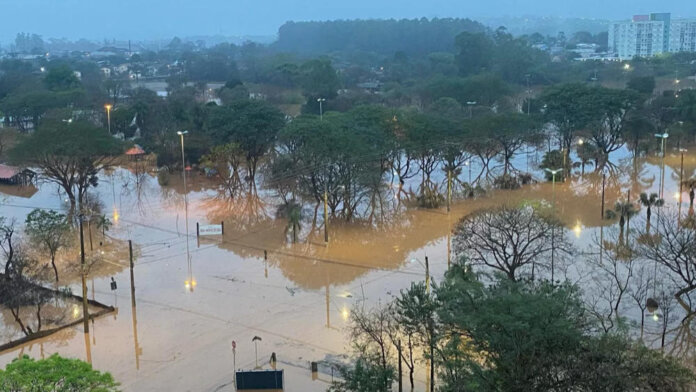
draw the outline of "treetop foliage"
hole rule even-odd
[[[380,20],[346,20],[319,22],[288,22],[279,28],[278,41],[273,45],[277,50],[299,53],[329,53],[339,51],[372,52],[389,54],[401,51],[411,54],[424,54],[432,52],[452,52],[454,37],[463,31],[482,32],[487,29],[481,24],[468,19],[444,18],[422,19]]]
[[[102,373],[93,369],[91,365],[80,360],[63,358],[55,354],[48,358],[37,361],[26,355],[8,364],[4,371],[0,369],[0,390],[5,391],[30,392],[37,391],[67,392],[78,391],[105,392],[118,392],[118,384],[109,373]]]

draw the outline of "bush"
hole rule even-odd
[[[516,176],[505,174],[494,179],[493,186],[498,189],[514,190],[520,188],[521,186],[520,180]]]
[[[158,172],[157,180],[158,179],[159,186],[165,186],[169,185],[170,179],[170,175],[168,170],[167,169],[163,169]]]

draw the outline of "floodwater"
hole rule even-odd
[[[331,221],[329,231],[330,243],[325,246],[321,207],[315,220],[315,205],[306,205],[298,242],[292,245],[286,232],[287,221],[273,218],[278,201],[247,192],[230,199],[221,195],[211,181],[193,174],[189,179],[186,201],[180,176],[172,175],[170,186],[160,187],[154,174],[118,169],[104,175],[96,192],[115,222],[108,234],[125,248],[120,252],[110,252],[102,258],[109,268],[95,269],[89,279],[89,297],[118,309],[92,322],[89,336],[82,333],[82,325],[0,354],[0,367],[23,353],[39,358],[55,353],[90,361],[97,369],[111,372],[126,391],[233,391],[233,368],[267,367],[272,353],[277,354],[279,368],[285,370],[286,391],[325,391],[332,377],[330,369],[322,366],[316,378],[310,373],[310,362],[336,358],[351,351],[346,332],[350,309],[357,304],[369,305],[388,301],[413,281],[424,280],[423,260],[428,257],[435,282],[441,279],[453,255],[449,255],[449,233],[458,219],[478,209],[503,203],[540,202],[554,206],[581,254],[590,254],[598,232],[616,223],[600,219],[602,176],[591,172],[592,167],[565,183],[528,185],[517,191],[494,191],[479,199],[457,201],[449,214],[444,208],[429,210],[403,207],[393,195],[384,199],[394,207],[368,224]],[[623,149],[611,155],[614,166],[606,179],[606,205],[608,209],[630,189],[633,201],[640,192],[659,192],[662,184],[667,208],[679,208],[679,199],[673,196],[679,188],[680,157],[667,154],[663,184],[660,157],[634,159]],[[25,192],[0,190],[2,215],[22,220],[32,208],[66,208],[54,185],[45,184]],[[585,283],[588,268],[577,257],[558,267],[568,279]],[[225,235],[196,238],[196,223],[206,225],[224,222]],[[132,239],[136,255],[132,289],[126,241]],[[690,178],[696,170],[696,155],[689,154],[684,161],[684,178]],[[417,390],[426,390],[425,374],[418,374]],[[524,170],[528,157],[518,156],[516,166]],[[69,285],[76,294],[81,290],[77,279]],[[681,208],[688,208],[688,195],[683,192]],[[115,291],[109,290],[112,276],[119,285]],[[633,218],[631,225],[637,227],[641,218]],[[627,315],[636,317],[627,302]],[[256,346],[252,340],[256,335],[262,339]],[[542,179],[542,172],[534,170],[535,177]],[[646,333],[657,328],[648,324]]]

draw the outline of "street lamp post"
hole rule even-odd
[[[111,130],[110,115],[111,110],[113,106],[110,104],[106,104],[105,107],[107,114],[107,118],[108,128],[109,134],[111,134]]]
[[[469,108],[469,118],[471,119],[473,116],[473,112],[472,110],[473,106],[477,104],[477,101],[467,101],[467,104]]]
[[[85,334],[89,333],[89,313],[87,293],[86,276],[86,269],[87,269],[85,257],[84,237],[83,230],[83,215],[81,214],[79,215],[80,245],[81,269],[82,297],[83,307],[83,330]]]
[[[190,270],[190,260],[189,237],[188,214],[187,187],[186,170],[185,160],[184,145],[184,135],[188,134],[188,131],[177,131],[177,133],[180,137],[181,147],[182,165],[182,169],[184,188],[185,215],[186,242],[187,258],[187,263],[189,266],[189,272]],[[188,286],[190,292],[193,292],[194,286],[193,281],[193,277],[189,275],[190,283]]]
[[[555,227],[553,224],[551,233],[552,237],[551,252],[552,250],[551,259],[551,279],[552,285],[554,281],[555,265]],[[556,174],[562,171],[564,169],[557,169],[553,170],[546,167],[546,171],[552,174],[552,206],[555,215],[556,210],[555,197],[555,190]]]
[[[655,134],[655,137],[661,139],[661,153],[662,157],[661,164],[661,171],[660,192],[660,198],[664,200],[664,162],[666,153],[665,150],[665,142],[669,135],[668,133],[663,133],[661,134]]]
[[[323,120],[323,103],[327,100],[324,98],[318,98],[317,101],[319,103],[320,115],[320,120],[324,121]]]

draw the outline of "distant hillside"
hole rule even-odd
[[[411,54],[421,54],[435,52],[454,51],[454,37],[463,32],[482,32],[487,30],[481,23],[467,19],[429,19],[423,18],[406,20],[347,20],[316,22],[288,22],[280,27],[277,42],[273,45],[277,50],[310,54],[327,53],[338,51],[359,51],[389,54],[401,51]]]
[[[505,26],[510,33],[517,36],[528,34],[539,33],[543,35],[556,36],[559,32],[563,32],[568,36],[580,31],[586,31],[595,34],[608,31],[608,26],[611,21],[598,19],[549,17],[529,16],[524,17],[502,17],[478,18],[483,24],[492,29],[496,29],[501,26]]]

